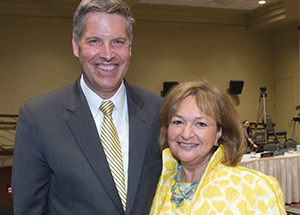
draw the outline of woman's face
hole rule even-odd
[[[222,133],[221,128],[218,132],[217,128],[217,124],[215,120],[208,116],[204,115],[202,111],[198,107],[195,96],[187,96],[181,103],[176,114],[171,119],[168,129],[168,141],[170,149],[177,158],[181,160],[181,164],[187,166],[198,166],[206,163],[211,158],[213,146],[216,145]]]
[[[244,123],[244,127],[247,129],[249,127],[250,123],[251,122],[247,121]]]

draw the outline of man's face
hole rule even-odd
[[[98,95],[104,99],[108,99],[114,95],[118,89],[129,67],[131,54],[131,47],[126,30],[126,18],[117,14],[110,14],[98,12],[90,12],[85,16],[83,34],[78,44],[76,43],[74,37],[72,41],[74,55],[79,58],[79,59],[83,73],[84,80],[88,87],[94,91]]]

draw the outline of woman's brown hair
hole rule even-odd
[[[223,164],[230,166],[236,166],[240,161],[245,150],[246,145],[244,140],[243,129],[239,115],[235,107],[234,102],[231,97],[206,81],[193,81],[184,83],[174,86],[166,96],[160,112],[160,124],[159,147],[161,151],[164,149],[169,147],[168,142],[168,129],[171,119],[177,112],[182,100],[189,96],[195,96],[199,109],[206,115],[212,118],[216,121],[218,130],[222,128],[222,135],[218,141],[219,145],[223,148],[224,154],[222,161]]]

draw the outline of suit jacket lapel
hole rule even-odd
[[[82,152],[93,169],[96,175],[99,179],[102,184],[103,188],[106,189],[107,193],[115,203],[117,208],[122,212],[123,210],[120,198],[112,177],[100,139],[96,128],[95,123],[87,102],[83,93],[80,87],[80,77],[73,86],[73,89],[67,109],[70,111],[70,116],[66,119],[66,123],[73,135]]]
[[[125,80],[125,84],[127,93],[127,98],[129,114],[129,160],[128,181],[127,202],[126,211],[131,211],[135,198],[141,175],[145,154],[146,144],[142,143],[147,140],[147,123],[146,125],[147,114],[141,109],[144,104],[142,99],[129,84]]]

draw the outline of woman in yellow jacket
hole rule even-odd
[[[282,214],[286,214],[284,200],[281,188],[276,179],[254,170],[250,170],[238,165],[243,155],[246,145],[239,116],[232,99],[228,95],[205,81],[195,81],[177,85],[166,97],[160,113],[160,130],[159,145],[162,152],[163,162],[163,168],[150,214],[162,214],[215,215],[219,214],[230,215]]]

